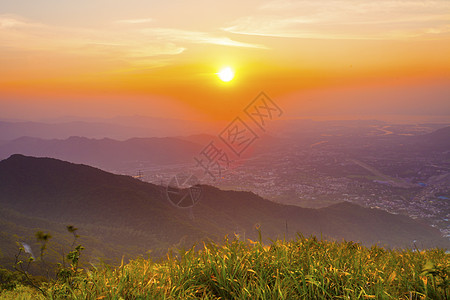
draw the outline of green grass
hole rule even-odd
[[[105,267],[82,271],[68,282],[59,281],[47,284],[44,288],[47,293],[46,297],[40,295],[34,290],[20,286],[14,290],[1,293],[0,299],[191,299],[449,299],[449,255],[438,249],[417,252],[409,250],[388,250],[378,247],[367,248],[352,242],[330,242],[300,236],[294,241],[275,241],[268,245],[252,241],[226,240],[221,244],[205,244],[200,250],[190,249],[168,254],[167,259],[157,263],[144,259],[138,259],[117,267]]]

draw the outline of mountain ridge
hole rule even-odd
[[[334,240],[344,239],[357,241],[367,245],[378,244],[393,247],[410,247],[414,239],[423,247],[448,247],[448,241],[442,238],[438,230],[407,217],[395,215],[374,209],[363,208],[350,203],[346,203],[320,209],[308,209],[274,203],[250,192],[224,191],[211,186],[201,185],[202,199],[191,209],[175,209],[164,196],[164,187],[141,181],[132,177],[112,174],[93,167],[66,162],[51,158],[36,158],[16,154],[0,162],[0,208],[17,212],[27,217],[44,219],[53,224],[61,224],[61,228],[70,223],[80,228],[80,233],[87,239],[111,248],[117,245],[134,255],[142,254],[151,249],[156,256],[164,254],[167,249],[175,245],[183,245],[188,246],[205,239],[220,240],[223,236],[238,234],[246,238],[257,239],[256,226],[261,229],[264,239],[293,238],[298,232],[304,235],[315,235]],[[10,242],[13,232],[8,232],[10,237],[1,242]],[[36,229],[32,222],[27,225],[30,230]],[[11,230],[11,225],[5,226],[0,231]],[[9,219],[6,213],[5,222]],[[54,227],[44,230],[55,230]]]
[[[66,139],[43,139],[31,137],[22,137],[0,145],[0,159],[4,159],[14,154],[19,154],[44,157],[51,157],[77,163],[86,164],[108,170],[121,169],[127,166],[144,162],[151,165],[172,164],[192,162],[192,157],[200,151],[203,146],[192,141],[171,137],[132,138],[121,141],[109,138],[96,139],[76,136],[72,136]]]

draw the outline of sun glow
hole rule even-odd
[[[223,67],[217,74],[218,76],[222,81],[227,82],[231,81],[234,77],[235,74],[232,68],[230,67]]]

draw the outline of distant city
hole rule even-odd
[[[13,139],[12,133],[20,137],[28,127],[11,123],[6,127],[10,136],[0,144],[0,159],[4,159],[15,153],[36,156],[46,156],[94,166],[110,172],[132,176],[141,180],[165,186],[179,173],[194,173],[201,184],[206,184],[229,190],[251,191],[271,201],[311,208],[320,208],[346,201],[372,208],[378,208],[394,214],[406,215],[424,222],[439,229],[450,240],[450,128],[447,123],[425,124],[396,124],[377,121],[314,121],[301,119],[273,121],[264,134],[257,132],[259,136],[241,158],[228,152],[230,159],[229,166],[213,179],[194,159],[210,141],[220,142],[219,137],[209,134],[202,134],[156,138],[131,138],[127,140],[97,139],[77,137],[54,139],[30,138],[24,137]],[[110,127],[106,124],[83,123],[80,127],[72,127],[71,134],[94,132],[88,128],[100,128],[104,136],[116,135],[118,130],[125,136],[133,136],[134,128]],[[42,126],[33,124],[36,137],[51,133],[60,135],[58,124]],[[189,124],[178,121],[178,128],[189,128]],[[200,122],[194,129],[201,133]],[[143,125],[139,132],[145,132]],[[142,124],[149,120],[141,119]]]
[[[289,138],[277,140],[278,145],[265,145],[251,157],[236,162],[236,167],[230,168],[220,180],[214,181],[207,176],[203,177],[203,183],[214,185],[223,189],[252,191],[263,197],[276,202],[314,208],[324,207],[338,202],[347,201],[367,207],[382,209],[394,214],[404,214],[416,219],[421,219],[439,229],[446,237],[450,238],[450,149],[443,151],[434,151],[434,145],[427,145],[427,140],[415,141],[415,137],[422,138],[443,125],[375,125],[361,128],[356,133],[354,128],[328,128],[335,134],[323,133],[307,142],[294,142]],[[140,174],[140,179],[157,184],[165,184],[177,173],[187,171],[195,166],[189,163],[169,166],[156,166],[146,169],[145,162],[141,162],[142,169],[121,170],[127,174]]]

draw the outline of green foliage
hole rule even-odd
[[[26,254],[24,247],[18,243],[19,249],[18,253],[15,256],[15,261],[14,268],[17,273],[21,274],[22,277],[21,280],[24,284],[32,286],[43,294],[46,292],[40,287],[40,283],[37,278],[33,277],[29,272],[30,266],[33,261],[34,263],[34,259],[30,254],[26,260],[27,262],[25,265],[22,256]],[[48,240],[47,238],[45,242],[41,248],[41,259],[43,263],[42,255],[45,249],[46,241]],[[39,232],[35,234],[38,239],[43,235]]]
[[[71,263],[69,278],[60,278],[44,286],[48,298],[57,299],[63,298],[72,299],[449,299],[449,255],[443,250],[436,249],[424,251],[400,250],[389,250],[375,246],[368,248],[353,242],[330,242],[299,236],[290,242],[277,240],[266,246],[260,241],[243,241],[226,239],[221,245],[213,243],[205,243],[199,251],[195,247],[168,253],[166,260],[157,263],[141,258],[116,267],[93,268],[75,272],[81,248],[73,250],[68,256]]]
[[[46,297],[42,295],[42,293],[31,287],[24,285],[19,285],[13,290],[0,290],[0,300],[13,300],[11,299],[18,300],[42,300],[47,299]]]
[[[430,279],[430,283],[432,287],[429,292],[436,297],[441,296],[435,293],[435,291],[443,289],[444,293],[445,299],[449,296],[448,291],[450,288],[450,264],[448,260],[443,264],[436,265],[432,260],[428,260],[423,267],[421,275],[425,276],[424,280],[427,291],[429,288],[428,283],[428,279]]]
[[[37,240],[41,243],[40,252],[40,258],[43,259],[44,254],[47,247],[48,242],[52,236],[48,233],[43,233],[42,231],[38,231],[35,235]]]
[[[79,271],[78,269],[81,252],[85,248],[79,244],[75,249],[69,252],[66,257],[70,261],[70,266],[66,267],[63,261],[63,265],[59,264],[57,274],[57,281],[62,282],[72,288],[73,286],[74,278],[78,275]],[[66,227],[69,232],[73,234],[74,238],[72,245],[73,248],[79,236],[75,233],[78,229],[71,225]]]
[[[6,269],[0,268],[0,290],[13,290],[16,286],[24,281],[24,277],[20,272],[8,270]]]
[[[81,252],[84,248],[83,246],[79,245],[69,252],[66,256],[70,263],[70,267],[66,267],[64,258],[62,263],[58,264],[56,272],[56,280],[52,280],[50,277],[50,273],[44,258],[45,251],[49,240],[52,236],[48,233],[43,233],[42,231],[38,231],[35,235],[36,238],[41,245],[40,250],[40,262],[47,271],[47,281],[53,281],[50,283],[43,284],[43,281],[39,277],[33,276],[29,273],[30,266],[36,260],[28,253],[27,253],[22,245],[18,242],[19,250],[15,257],[15,263],[14,268],[17,272],[13,273],[0,272],[0,282],[2,289],[11,290],[15,288],[18,282],[28,285],[34,288],[44,296],[49,296],[47,291],[49,286],[50,286],[54,283],[62,282],[68,286],[68,288],[72,287],[75,278],[79,273],[79,269],[78,269]],[[76,243],[78,236],[76,232],[78,229],[71,225],[66,226],[68,232],[73,234],[74,238],[72,246]],[[23,259],[27,257],[28,254],[27,264],[24,263]],[[20,276],[18,280],[10,274]],[[4,276],[6,279],[2,280]]]

